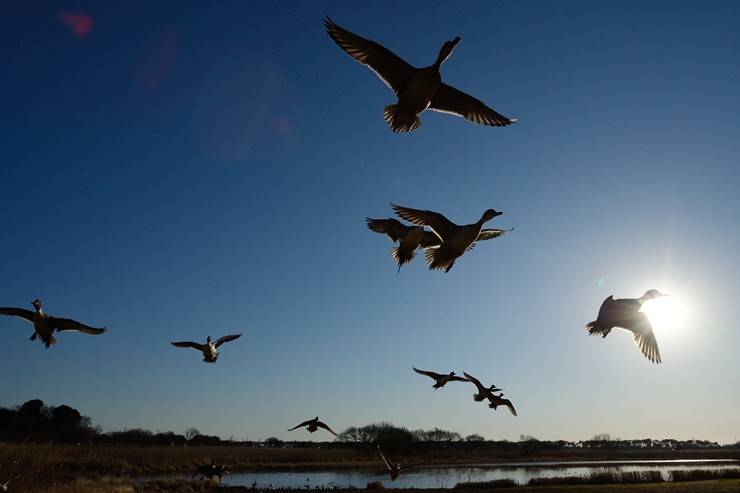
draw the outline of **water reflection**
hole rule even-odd
[[[670,480],[669,471],[680,470],[703,470],[740,469],[740,462],[731,459],[697,460],[635,461],[543,462],[512,463],[498,464],[477,464],[461,466],[419,466],[403,472],[396,481],[391,481],[384,469],[377,469],[275,472],[253,472],[235,473],[224,478],[224,485],[254,486],[259,489],[278,488],[329,489],[352,486],[363,488],[370,482],[380,481],[386,488],[452,488],[457,484],[463,482],[483,482],[504,479],[511,479],[520,484],[525,484],[532,478],[567,477],[588,476],[599,473],[621,473],[659,471],[665,480]]]

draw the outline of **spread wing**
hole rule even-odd
[[[395,468],[392,463],[388,460],[382,452],[379,445],[377,447],[380,455],[386,466],[389,470],[394,470]]]
[[[399,217],[417,225],[424,226],[429,226],[439,238],[443,241],[445,236],[449,236],[450,231],[457,229],[457,226],[441,214],[433,211],[408,208],[391,203],[391,206]]]
[[[12,316],[16,316],[24,319],[32,323],[33,323],[35,312],[28,310],[20,308],[6,307],[0,307],[0,314]]]
[[[243,334],[233,334],[235,335],[230,335],[224,336],[220,338],[214,343],[215,347],[218,347],[224,343],[232,341],[239,338]]]
[[[405,87],[412,76],[414,68],[405,61],[383,46],[375,42],[352,33],[340,27],[328,17],[323,21],[328,34],[342,50],[357,61],[367,66],[392,90],[397,94]]]
[[[334,435],[337,436],[337,433],[332,430],[329,426],[324,423],[320,421],[319,421],[315,424],[319,427],[324,429],[328,431]]]
[[[640,350],[651,362],[659,364],[661,360],[656,338],[653,331],[652,326],[643,312],[636,312],[628,319],[618,326],[627,325],[629,327],[621,327],[633,332],[635,342]]]
[[[301,423],[292,428],[288,429],[288,431],[292,431],[299,428],[303,427],[308,426],[314,422],[318,420],[315,419],[311,419],[313,420],[308,420]]]
[[[480,382],[479,380],[473,377],[465,372],[463,372],[463,373],[466,378],[466,379],[475,384],[475,385],[478,389],[479,393],[487,390]]]
[[[187,348],[191,348],[195,349],[199,351],[203,351],[205,345],[194,342],[188,341],[182,341],[180,342],[171,342],[172,345],[178,347]]]
[[[513,228],[507,230],[497,229],[482,229],[480,232],[478,237],[476,241],[484,241],[499,237],[513,230]]]
[[[413,367],[411,368],[417,373],[430,377],[435,380],[436,380],[444,376],[440,374],[435,372],[416,369],[417,368]]]
[[[383,219],[376,219],[366,218],[367,226],[369,229],[377,233],[384,234],[392,241],[395,242],[399,241],[405,237],[410,227],[393,218]]]
[[[441,112],[453,114],[464,118],[475,123],[491,126],[503,126],[511,124],[517,121],[508,118],[500,114],[487,106],[481,101],[465,93],[446,84],[442,83],[431,103],[429,109]]]
[[[101,334],[107,329],[105,327],[99,328],[91,327],[71,319],[51,317],[51,322],[58,332],[69,331],[78,331],[88,334],[92,334],[96,335]]]

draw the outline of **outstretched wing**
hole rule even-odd
[[[32,323],[34,320],[35,312],[28,310],[20,308],[6,307],[0,307],[0,314],[12,316],[16,316],[24,319]]]
[[[382,452],[379,445],[378,444],[377,448],[380,455],[387,468],[391,471],[395,469],[392,464],[385,456]]]
[[[195,349],[199,351],[203,351],[205,345],[194,342],[188,341],[182,341],[180,342],[171,342],[172,345],[178,347],[187,348],[191,348]]]
[[[303,427],[308,426],[313,422],[318,421],[315,419],[311,419],[313,420],[308,420],[301,423],[292,428],[288,429],[288,431],[292,431],[299,428]]]
[[[106,331],[106,327],[98,328],[88,326],[71,319],[52,317],[50,321],[58,332],[69,331],[77,331],[89,334],[97,335]]]
[[[475,384],[479,392],[479,393],[487,390],[480,382],[479,380],[473,377],[465,372],[463,372],[463,373],[466,378],[466,379]]]
[[[440,87],[431,102],[429,109],[441,112],[453,114],[464,118],[475,123],[491,126],[505,126],[513,123],[517,120],[510,119],[500,114],[487,106],[481,101],[442,82]]]
[[[417,368],[413,367],[412,368],[415,372],[429,377],[435,380],[437,380],[443,376],[443,375],[440,374],[435,372],[416,369]]]
[[[217,340],[214,344],[215,347],[218,347],[224,343],[232,341],[239,338],[243,334],[235,334],[233,335],[227,335],[222,337]]]
[[[399,241],[405,237],[410,227],[393,218],[383,219],[376,219],[366,218],[367,226],[369,229],[377,233],[384,234],[392,241],[395,242]]]
[[[324,423],[320,421],[319,420],[316,424],[317,426],[326,430],[333,434],[333,435],[338,436],[338,434],[332,430],[329,426]]]
[[[635,343],[646,358],[647,357],[652,363],[660,364],[661,360],[657,342],[652,326],[643,312],[635,312],[626,323],[620,325],[630,325],[627,327],[621,327],[633,332]]]
[[[485,241],[490,239],[497,238],[513,230],[514,228],[505,230],[499,229],[482,229],[480,232],[476,241]]]
[[[417,225],[424,226],[429,226],[440,239],[444,241],[443,232],[457,228],[457,226],[441,214],[433,211],[415,209],[401,206],[391,203],[391,206],[399,217]]]
[[[405,87],[412,76],[414,69],[411,65],[380,44],[352,33],[334,23],[328,16],[323,22],[328,34],[342,50],[357,61],[367,66],[392,90],[397,94]]]

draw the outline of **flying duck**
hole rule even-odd
[[[468,381],[467,379],[456,375],[454,371],[453,371],[448,374],[440,374],[435,372],[416,369],[415,367],[412,367],[415,372],[429,377],[436,381],[433,387],[435,391],[439,388],[444,387],[445,384],[452,381],[461,381],[463,382]]]
[[[318,416],[313,419],[305,421],[288,430],[288,431],[292,431],[298,428],[302,427],[306,427],[310,433],[314,433],[318,428],[322,428],[337,436],[337,433],[333,431],[330,427],[321,421],[320,421]]]
[[[447,272],[452,268],[456,260],[474,246],[476,242],[498,237],[512,230],[490,229],[482,230],[482,225],[495,217],[504,214],[493,209],[486,210],[478,221],[472,224],[461,226],[453,223],[440,213],[427,210],[419,210],[391,204],[391,206],[399,217],[419,226],[429,226],[441,242],[440,247],[427,249],[425,257],[430,270],[443,269]]]
[[[214,342],[212,342],[211,336],[208,336],[205,344],[201,344],[189,341],[175,342],[170,343],[176,347],[191,348],[201,351],[204,357],[203,361],[207,363],[215,363],[219,356],[217,348],[221,345],[239,338],[243,334],[237,334],[233,335],[227,335],[220,338]]]
[[[389,460],[382,452],[379,445],[377,447],[379,453],[389,472],[390,480],[394,481],[397,479],[401,471],[408,468],[415,466],[419,464],[412,464],[402,465],[398,463],[394,463]]]
[[[660,364],[661,360],[657,342],[652,326],[646,315],[640,309],[643,303],[658,297],[667,296],[654,289],[650,289],[644,293],[642,297],[635,299],[614,299],[612,294],[606,298],[600,308],[597,319],[585,325],[591,335],[601,335],[604,339],[614,327],[621,328],[632,332],[636,344],[645,357],[654,363]]]
[[[458,37],[444,43],[435,62],[430,66],[423,68],[415,68],[386,48],[375,42],[352,33],[340,27],[328,17],[323,21],[328,34],[342,50],[357,61],[369,67],[398,97],[397,104],[385,106],[383,113],[386,121],[394,132],[407,132],[417,129],[421,123],[418,115],[428,109],[456,115],[478,124],[493,126],[506,126],[516,121],[499,114],[481,101],[442,82],[440,74],[440,66],[450,55],[462,38]]]
[[[71,319],[54,317],[46,313],[42,309],[42,302],[39,298],[31,302],[35,309],[35,312],[20,308],[4,307],[0,308],[0,314],[20,317],[34,324],[35,331],[30,340],[40,339],[47,349],[57,343],[57,339],[53,336],[53,332],[77,331],[89,334],[98,335],[104,333],[107,327],[97,328],[88,326]]]
[[[467,380],[473,383],[476,387],[478,391],[473,397],[476,402],[480,402],[486,399],[491,400],[494,396],[493,392],[504,390],[505,389],[497,388],[494,384],[487,388],[483,386],[479,380],[473,377],[465,372],[463,372]]]
[[[231,474],[227,467],[223,465],[219,465],[214,461],[210,464],[204,464],[199,466],[191,477],[191,481],[199,474],[201,475],[200,480],[204,480],[206,478],[212,480],[214,476],[217,476],[219,480],[219,484],[221,484],[223,475],[227,474],[231,475]]]
[[[513,405],[509,399],[503,399],[503,393],[499,394],[500,395],[492,394],[487,397],[489,401],[489,408],[496,410],[499,405],[503,405],[507,406],[510,412],[515,416],[517,416],[516,410]]]
[[[383,219],[376,219],[366,218],[367,226],[369,229],[377,233],[384,234],[393,242],[399,242],[399,246],[391,248],[391,256],[398,265],[398,272],[400,272],[400,268],[415,258],[417,248],[428,248],[438,246],[442,243],[437,236],[431,231],[427,231],[421,226],[408,226],[393,218]]]

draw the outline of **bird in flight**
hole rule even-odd
[[[467,379],[456,375],[454,371],[447,374],[442,374],[430,371],[420,370],[414,367],[412,367],[415,372],[429,377],[436,381],[433,387],[435,391],[439,388],[444,387],[448,382],[455,381],[461,381],[463,382],[468,381]]]
[[[492,126],[503,126],[511,124],[515,121],[500,114],[487,106],[481,101],[461,91],[442,82],[440,72],[441,65],[449,57],[461,38],[457,37],[444,43],[435,62],[428,67],[418,68],[412,66],[384,46],[355,34],[339,26],[327,17],[324,22],[327,33],[343,51],[360,63],[369,67],[398,97],[397,103],[385,106],[383,115],[393,132],[406,132],[416,130],[421,124],[419,114],[428,109],[456,115],[478,124]]]
[[[337,436],[337,433],[333,431],[330,427],[321,421],[320,421],[318,416],[313,419],[305,421],[299,424],[292,428],[288,429],[288,431],[292,431],[298,428],[306,427],[309,432],[313,433],[319,429],[317,428],[322,428]]]
[[[606,298],[601,306],[596,320],[588,323],[586,327],[591,335],[601,335],[604,339],[614,327],[620,328],[632,332],[637,346],[646,358],[656,364],[661,364],[661,359],[656,338],[651,324],[646,315],[639,310],[645,302],[658,297],[668,296],[654,289],[650,289],[644,293],[642,297],[634,299],[614,299],[612,294]]]
[[[217,348],[223,344],[239,338],[243,334],[235,334],[233,335],[227,335],[220,338],[214,342],[212,342],[211,336],[208,336],[205,344],[202,344],[190,341],[171,342],[172,346],[187,348],[193,348],[203,353],[203,361],[207,363],[215,363],[219,356]]]
[[[416,225],[429,227],[440,240],[440,245],[435,248],[428,248],[425,254],[426,261],[430,270],[439,270],[444,269],[446,273],[452,268],[456,260],[466,252],[474,247],[477,242],[499,237],[512,230],[488,229],[482,231],[482,224],[504,213],[491,209],[486,210],[477,222],[466,225],[457,225],[438,212],[427,210],[414,209],[394,204],[390,205],[399,217]]]
[[[20,308],[6,307],[0,308],[0,314],[20,317],[30,322],[34,325],[35,331],[30,340],[40,339],[47,349],[58,342],[53,335],[54,331],[60,332],[71,331],[77,331],[88,334],[99,335],[106,331],[106,327],[99,328],[91,327],[71,319],[54,317],[46,313],[42,309],[42,301],[38,298],[32,302],[36,312]]]
[[[379,453],[389,472],[390,480],[394,481],[397,479],[401,471],[408,468],[416,466],[420,464],[412,464],[402,465],[398,463],[394,463],[389,460],[382,452],[379,445],[377,447]]]

